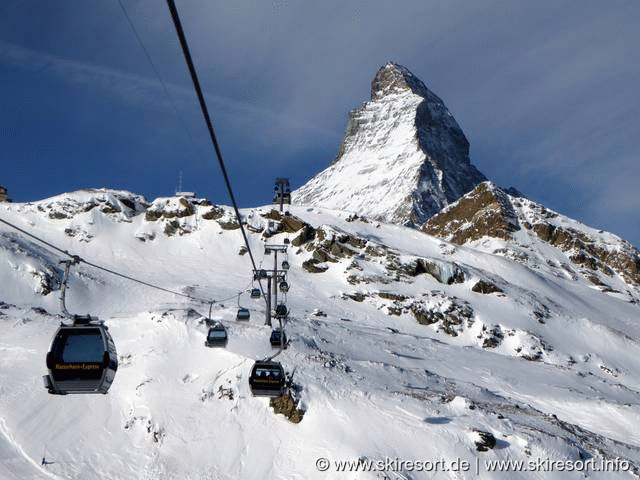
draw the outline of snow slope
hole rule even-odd
[[[119,369],[108,395],[50,396],[43,386],[44,358],[60,320],[57,294],[62,273],[59,255],[0,224],[0,431],[0,478],[69,479],[317,479],[596,478],[638,478],[640,462],[640,308],[629,296],[600,291],[582,277],[561,276],[534,255],[527,264],[477,245],[459,246],[401,226],[357,220],[342,211],[293,206],[291,214],[313,226],[314,238],[296,243],[300,231],[271,235],[265,242],[279,244],[288,236],[295,245],[290,246],[288,348],[277,357],[293,376],[304,418],[296,425],[271,410],[268,399],[252,397],[246,380],[253,361],[273,354],[264,322],[264,302],[248,298],[252,275],[248,255],[238,255],[242,238],[227,209],[200,200],[160,199],[150,203],[128,192],[93,190],[73,193],[31,204],[0,204],[0,217],[96,264],[194,297],[218,299],[211,316],[228,326],[230,338],[226,350],[203,347],[209,305],[164,293],[84,265],[74,267],[67,302],[69,311],[97,315],[106,321],[118,349]],[[273,257],[262,257],[267,207],[243,211],[252,227],[250,242],[264,268],[272,265]],[[598,467],[604,459],[630,470],[613,472],[543,470],[545,462],[576,462]],[[390,461],[387,471],[338,472],[337,461]],[[496,460],[523,461],[538,472],[490,472],[488,462]],[[471,290],[480,279],[490,281],[503,291],[485,294]],[[240,304],[251,309],[251,322],[235,322],[238,291]],[[493,436],[496,445],[486,451],[477,450],[482,431]],[[417,471],[414,464],[393,465],[393,460],[431,462],[430,471]],[[454,461],[468,462],[468,471],[451,471]],[[330,461],[328,471],[318,470],[320,457]],[[309,260],[323,273],[309,273]],[[629,285],[628,290],[638,299],[639,288]]]

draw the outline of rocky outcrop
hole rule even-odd
[[[430,325],[437,324],[438,330],[452,336],[457,336],[464,330],[470,327],[474,321],[474,316],[473,309],[469,303],[463,300],[443,294],[442,292],[434,291],[427,294],[423,294],[423,298],[419,299],[413,301],[409,308],[418,323],[425,325]]]
[[[96,211],[109,215],[120,221],[126,221],[144,211],[149,205],[143,197],[126,191],[103,189],[85,189],[33,203],[39,212],[46,212],[49,218],[57,220],[70,219],[87,212]]]
[[[531,253],[536,239],[561,250],[570,262],[594,285],[607,287],[595,273],[610,277],[617,274],[628,284],[640,286],[640,252],[629,243],[609,233],[595,230],[561,215],[525,198],[514,196],[488,182],[484,182],[423,224],[421,228],[424,232],[460,245],[486,238],[493,238],[507,241],[504,251],[516,260],[526,262]],[[513,237],[521,230],[529,247],[522,249]],[[476,291],[486,293],[485,286],[478,286]],[[543,253],[537,252],[543,258]]]
[[[10,202],[11,200],[9,199],[7,189],[4,187],[0,186],[0,202]]]
[[[155,221],[161,218],[167,219],[182,218],[194,215],[196,211],[196,206],[210,206],[211,204],[205,200],[186,197],[163,197],[155,200],[146,211],[145,218],[148,221]],[[213,206],[212,211],[215,211],[215,206]]]
[[[640,287],[640,252],[627,242],[623,241],[613,248],[604,244],[596,239],[574,228],[564,228],[547,223],[539,222],[530,226],[531,230],[542,240],[560,249],[569,255],[569,259],[576,265],[592,271],[599,271],[610,277],[614,272],[623,277],[626,282]],[[603,285],[597,277],[592,277],[591,282],[597,285]]]
[[[481,279],[476,282],[472,288],[473,292],[485,294],[497,293],[501,293],[504,291],[494,283]]]
[[[422,226],[422,230],[426,233],[446,239],[457,244],[463,244],[467,242],[477,240],[485,236],[508,240],[513,232],[519,230],[520,226],[514,209],[507,194],[489,182],[484,182],[443,211],[433,216]]]

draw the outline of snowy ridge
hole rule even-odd
[[[82,265],[74,268],[68,295],[69,311],[98,315],[107,323],[117,345],[120,367],[108,396],[49,396],[43,386],[44,358],[60,319],[56,280],[48,294],[36,287],[32,271],[47,271],[56,279],[60,257],[0,225],[0,474],[1,478],[114,479],[146,478],[193,479],[385,478],[383,472],[338,473],[333,462],[345,460],[468,461],[470,472],[420,472],[406,468],[386,473],[386,478],[476,478],[475,465],[480,462],[480,478],[531,478],[532,472],[489,472],[483,465],[487,460],[545,461],[623,460],[631,472],[588,472],[589,479],[636,478],[640,471],[640,340],[639,308],[640,288],[626,283],[624,295],[600,291],[586,277],[562,275],[534,254],[524,262],[490,249],[488,237],[462,246],[401,226],[371,222],[337,210],[293,206],[290,217],[277,217],[267,206],[242,212],[252,226],[248,238],[257,253],[265,242],[281,244],[285,237],[291,238],[288,304],[293,315],[286,327],[290,345],[278,358],[293,375],[304,418],[297,425],[272,412],[268,400],[250,395],[246,377],[254,360],[273,354],[263,322],[264,303],[242,295],[238,302],[252,311],[250,323],[234,321],[238,303],[233,294],[251,287],[250,263],[239,251],[242,236],[227,215],[228,209],[203,202],[159,199],[128,218],[78,204],[75,215],[58,219],[28,204],[1,204],[0,216],[84,258],[126,274],[200,297],[233,298],[215,305],[212,316],[230,329],[227,349],[205,349],[207,305],[155,291]],[[545,471],[544,479],[585,478],[580,471]],[[93,235],[88,242],[66,232],[72,225]],[[332,462],[328,472],[320,472],[315,463],[320,456]],[[558,247],[543,242],[546,255],[565,255]],[[68,204],[75,194],[37,204]],[[487,437],[496,441],[481,451]],[[182,230],[165,229],[175,221]],[[257,258],[267,267],[273,258]]]
[[[419,224],[470,190],[486,178],[469,162],[469,144],[457,123],[440,98],[428,90],[424,83],[400,65],[389,63],[381,68],[372,82],[371,100],[350,113],[347,129],[338,155],[331,165],[292,194],[293,203],[339,209],[388,222],[406,224]]]
[[[579,275],[587,279],[593,286],[613,295],[625,295],[633,301],[637,301],[637,297],[628,286],[640,286],[640,252],[628,242],[613,234],[592,228],[525,198],[511,195],[489,182],[484,182],[454,203],[448,206],[425,223],[421,229],[427,233],[440,237],[457,244],[466,244],[483,251],[504,255],[537,269],[544,269],[557,276],[574,279]]]

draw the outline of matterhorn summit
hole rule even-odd
[[[406,224],[420,224],[486,179],[469,161],[469,144],[461,129],[441,99],[429,90],[424,83],[404,67],[394,63],[388,63],[378,70],[371,84],[371,100],[350,113],[345,135],[337,156],[329,166],[293,193],[293,203],[339,209],[387,222]]]

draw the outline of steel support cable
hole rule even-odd
[[[211,300],[207,300],[196,297],[191,295],[178,292],[155,285],[118,272],[95,264],[91,262],[85,260],[81,258],[80,261],[85,264],[108,273],[115,275],[128,280],[133,281],[138,283],[164,292],[198,301],[206,304],[210,304]]]
[[[248,239],[246,232],[242,224],[242,220],[240,214],[222,156],[220,148],[217,140],[206,104],[192,59],[175,4],[173,0],[167,0],[168,5],[172,18],[181,46],[196,92],[202,113],[204,117],[223,177],[239,224],[242,235],[250,257],[254,272],[257,271],[256,264]],[[258,283],[263,296],[266,302],[266,296],[261,281],[258,275]]]
[[[71,254],[67,251],[60,248],[40,238],[17,226],[1,218],[0,219],[0,223],[3,223],[8,226],[28,236],[29,237],[34,239],[56,251],[68,256],[75,260],[75,256]]]
[[[0,222],[47,246],[52,249],[69,257],[76,263],[80,262],[97,269],[114,275],[161,291],[193,300],[203,303],[208,304],[212,303],[212,300],[207,300],[172,290],[123,274],[111,269],[92,263],[57,246],[1,218],[0,217]],[[217,303],[235,298],[237,294],[236,294],[228,298],[220,300],[213,300],[213,303]]]
[[[150,54],[138,32],[126,8],[121,0],[117,0],[132,31],[145,56],[151,67],[156,77],[160,83],[163,91],[171,106],[179,122],[182,126],[191,142],[191,146],[193,147],[193,137],[184,120],[180,114],[178,109],[172,97],[169,92],[166,84],[160,74],[155,64],[152,59]]]

